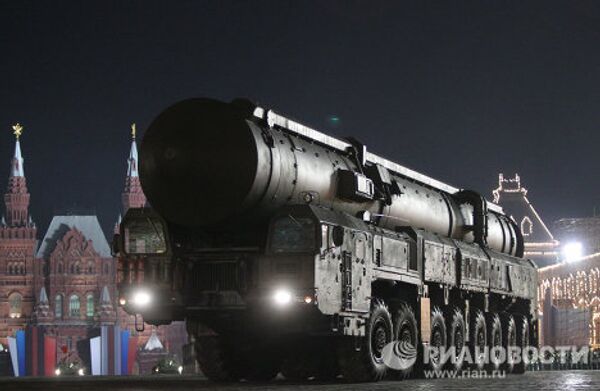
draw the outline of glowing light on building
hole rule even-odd
[[[564,245],[562,250],[563,260],[567,262],[572,262],[581,259],[583,256],[583,248],[581,242],[571,242]]]

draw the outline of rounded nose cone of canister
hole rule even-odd
[[[247,195],[251,190],[256,173],[258,156],[255,141],[245,119],[247,113],[238,106],[210,99],[199,98],[179,102],[163,111],[151,124],[144,135],[140,152],[140,177],[143,190],[151,206],[162,216],[170,222],[181,225],[206,227],[223,222],[239,212]]]

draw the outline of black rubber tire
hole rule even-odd
[[[372,307],[370,316],[366,324],[366,336],[357,341],[352,337],[343,337],[338,341],[337,352],[339,369],[346,382],[357,382],[378,381],[384,378],[387,371],[387,367],[383,359],[383,348],[388,344],[392,342],[393,336],[393,328],[390,313],[386,305],[380,300],[374,300]]]
[[[407,347],[414,356],[415,362],[412,366],[402,369],[389,369],[390,377],[394,379],[405,379],[410,377],[415,368],[417,357],[417,351],[419,343],[419,337],[418,326],[414,311],[410,306],[403,302],[395,312],[393,325],[394,329],[394,342],[409,344]]]
[[[506,358],[505,362],[501,365],[501,369],[509,373],[513,373],[515,366],[515,361],[512,356],[511,349],[517,347],[517,326],[514,318],[511,314],[503,313],[501,317],[502,325],[502,333],[503,331],[502,339],[506,354]]]
[[[268,341],[254,340],[245,344],[241,354],[244,363],[243,374],[243,378],[249,381],[262,382],[270,381],[276,377],[280,371],[282,362],[281,352],[277,345],[274,341]]]
[[[454,348],[455,352],[454,357],[447,364],[448,369],[452,370],[459,371],[463,368],[465,358],[466,336],[466,326],[464,317],[459,308],[455,308],[451,316],[450,326],[448,329],[448,348],[450,349]]]
[[[431,314],[431,321],[430,328],[431,326],[430,346],[439,349],[440,354],[441,353],[446,350],[448,345],[447,336],[447,330],[445,320],[441,310],[436,307]],[[427,366],[430,370],[438,371],[443,369],[444,365],[440,357],[430,353]]]
[[[219,335],[213,336],[205,336],[197,337],[195,343],[196,357],[200,368],[202,372],[209,380],[217,382],[225,382],[238,381],[242,378],[242,374],[241,370],[243,365],[240,361],[238,356],[234,352],[234,348],[228,343],[230,342],[227,338]]]
[[[502,324],[499,316],[495,313],[491,313],[487,315],[486,320],[488,328],[487,331],[488,338],[489,358],[489,362],[487,366],[488,371],[496,371],[500,369],[502,363],[497,359],[492,350],[497,347],[503,347],[503,337]]]
[[[514,368],[513,373],[518,374],[523,374],[526,370],[526,366],[524,350],[530,346],[530,324],[527,317],[520,315],[516,315],[515,320],[517,324],[517,346],[521,348],[521,354],[520,361],[516,363]]]
[[[483,370],[485,366],[484,357],[484,352],[487,345],[487,323],[483,312],[477,309],[475,313],[471,318],[470,329],[470,344],[469,342],[470,353],[473,361],[472,368],[476,370]]]

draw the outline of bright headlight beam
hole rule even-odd
[[[138,291],[134,293],[133,297],[133,301],[134,305],[141,307],[147,306],[151,301],[151,297],[149,293],[146,291]]]
[[[276,304],[281,305],[285,305],[289,304],[292,300],[292,296],[290,292],[286,290],[278,290],[274,293],[273,298]]]

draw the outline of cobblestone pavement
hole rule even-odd
[[[278,381],[262,384],[239,383],[235,384],[216,384],[201,378],[189,376],[108,377],[66,378],[24,378],[20,379],[0,378],[0,390],[66,390],[89,391],[99,390],[104,391],[134,390],[138,391],[149,390],[191,390],[221,390],[225,391],[248,390],[261,390],[284,391],[292,390],[311,391],[330,390],[341,391],[364,390],[397,390],[426,391],[467,390],[499,391],[516,390],[600,390],[600,371],[549,371],[547,372],[531,372],[524,375],[510,375],[500,379],[476,379],[472,378],[425,380],[387,381],[376,383],[351,384],[343,383],[323,383],[309,382],[300,384]]]

